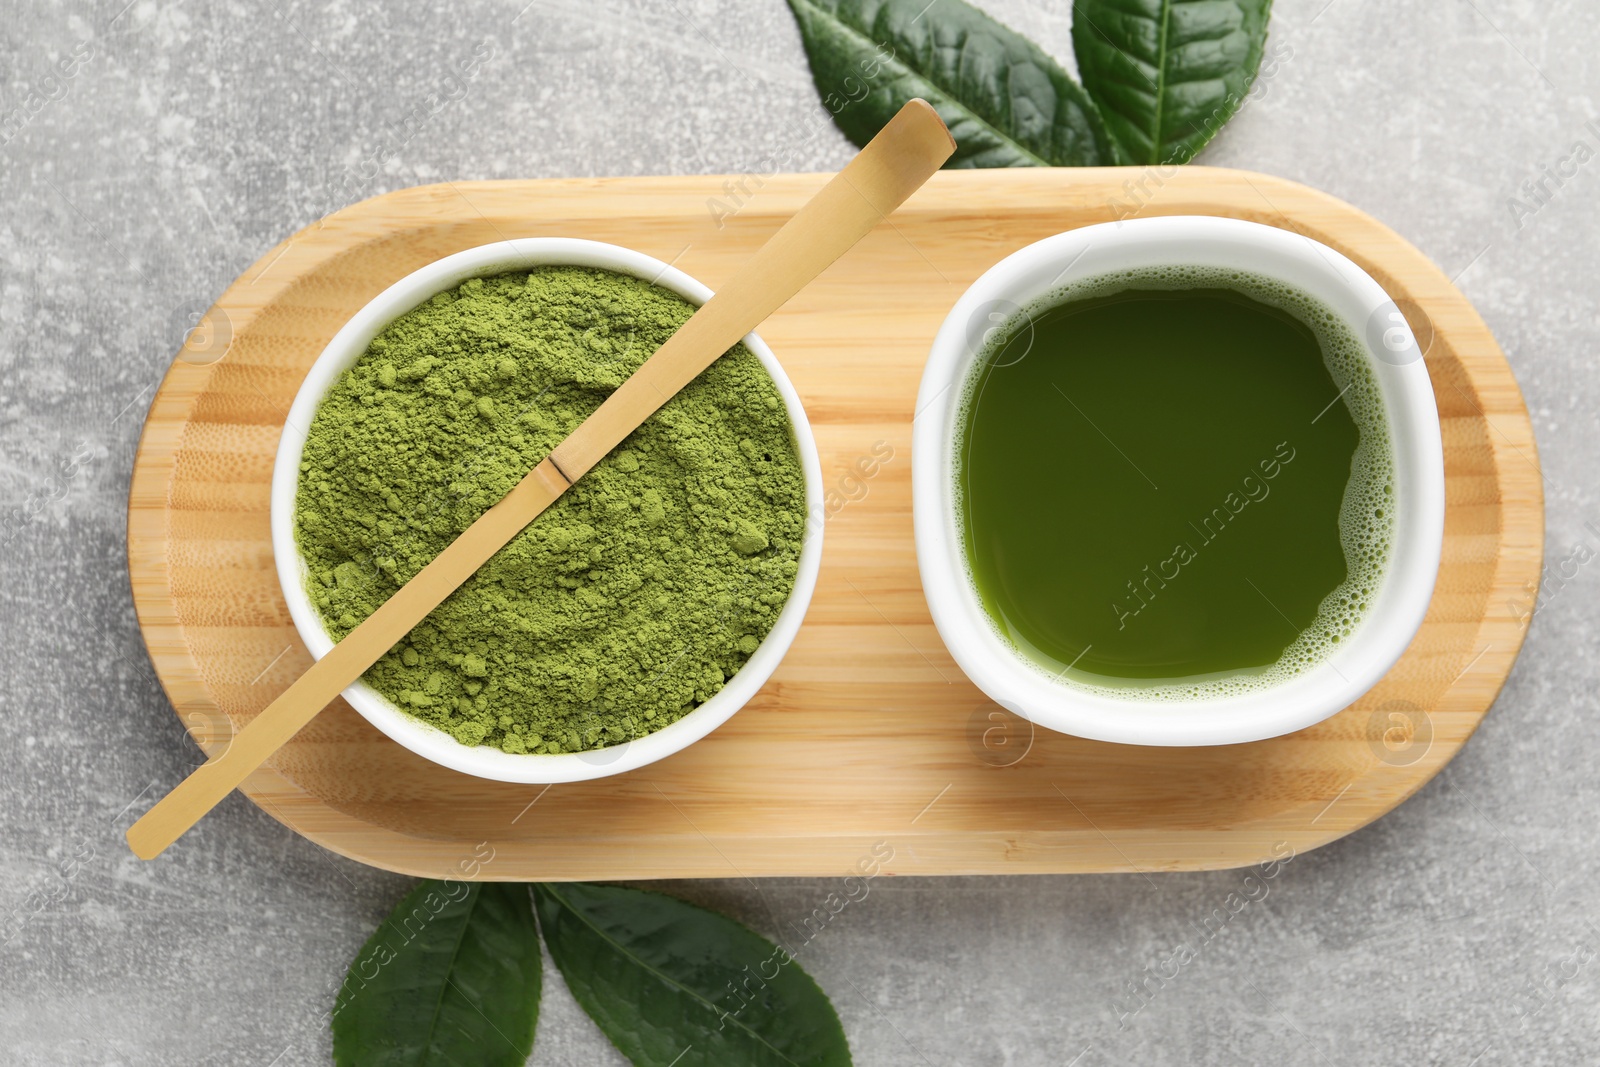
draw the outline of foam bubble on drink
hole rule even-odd
[[[1040,652],[1022,657],[1058,683],[1106,696],[1142,700],[1198,701],[1273,688],[1323,663],[1356,632],[1376,598],[1388,566],[1394,539],[1395,475],[1389,423],[1366,343],[1345,320],[1318,300],[1290,285],[1249,272],[1216,267],[1168,266],[1115,272],[1068,283],[1037,299],[986,335],[991,339],[971,368],[956,409],[960,426],[985,368],[1035,316],[1066,302],[1111,295],[1129,289],[1168,289],[1227,288],[1290,314],[1313,331],[1334,382],[1360,435],[1339,516],[1340,538],[1348,576],[1324,598],[1313,621],[1269,668],[1178,679],[1130,679],[1102,685],[1087,679],[1102,677],[1039,662]],[[958,448],[955,473],[959,511],[960,457]],[[1008,643],[1016,645],[1013,635],[1001,634]]]

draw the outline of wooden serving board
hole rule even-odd
[[[1495,698],[1519,650],[1542,558],[1542,480],[1522,396],[1497,344],[1473,308],[1425,256],[1369,216],[1312,189],[1258,174],[1187,166],[1170,175],[1133,169],[945,171],[761,329],[806,402],[833,497],[821,577],[806,623],[774,679],[728,724],[681,754],[627,775],[548,789],[484,781],[442,769],[398,747],[339,700],[243,787],[269,814],[328,849],[375,866],[421,875],[530,880],[844,874],[865,856],[897,874],[1141,871],[1233,867],[1324,844],[1366,824],[1407,799],[1460,750]],[[1322,724],[1276,740],[1207,749],[1156,749],[1092,742],[1037,729],[1003,714],[960,674],[928,619],[912,548],[910,433],[915,393],[930,340],[954,300],[979,273],[1027,242],[1120,215],[1215,214],[1273,224],[1317,238],[1361,263],[1402,305],[1426,351],[1443,427],[1448,503],[1441,574],[1426,622],[1401,662],[1371,694]],[[349,207],[285,240],[228,289],[173,363],[148,416],[131,484],[129,550],[135,601],[152,660],[186,730],[211,754],[309,664],[279,592],[268,535],[268,479],[286,411],[310,363],[345,320],[384,287],[426,262],[470,246],[517,236],[571,236],[619,243],[671,262],[715,288],[825,181],[821,175],[753,179],[721,176],[442,184],[392,193]]]

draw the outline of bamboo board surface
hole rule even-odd
[[[1470,304],[1422,254],[1366,214],[1305,186],[1246,172],[1187,166],[1168,176],[1131,169],[944,171],[761,329],[807,405],[833,499],[819,584],[803,629],[769,685],[726,725],[680,754],[623,776],[549,788],[482,781],[438,767],[394,744],[338,700],[245,783],[244,792],[276,819],[331,850],[369,864],[418,875],[533,880],[845,874],[860,858],[892,851],[888,874],[950,874],[1203,869],[1245,865],[1323,844],[1365,825],[1409,797],[1457,753],[1488,710],[1519,652],[1543,556],[1542,478],[1522,397],[1497,344]],[[1006,254],[1044,236],[1123,215],[1214,214],[1281,226],[1321,240],[1364,266],[1405,309],[1425,351],[1443,426],[1447,506],[1442,568],[1426,622],[1399,665],[1367,696],[1326,722],[1280,739],[1217,748],[1157,749],[1092,742],[1048,732],[999,712],[955,667],[928,619],[912,543],[910,435],[914,400],[929,342],[950,306],[971,281]],[[236,280],[186,343],[153,400],[132,477],[128,548],[136,607],[152,660],[185,729],[210,754],[309,665],[277,586],[268,531],[268,488],[274,452],[289,405],[310,364],[341,325],[380,290],[428,261],[477,244],[530,235],[606,240],[652,254],[717,288],[827,177],[785,174],[758,180],[719,176],[452,183],[397,191],[349,207],[290,237]]]

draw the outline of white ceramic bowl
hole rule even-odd
[[[342,693],[351,706],[386,735],[417,754],[452,769],[483,778],[522,783],[563,783],[595,778],[635,769],[680,751],[724,723],[760,689],[780,662],[799,628],[814,588],[822,551],[822,524],[809,519],[822,513],[822,477],[815,443],[798,395],[768,346],[753,332],[742,340],[768,370],[786,406],[806,480],[807,526],[793,591],[769,633],[743,666],[711,699],[671,725],[624,744],[587,752],[555,754],[513,754],[486,746],[466,747],[445,732],[404,713],[361,680]],[[560,238],[532,238],[498,242],[462,251],[421,268],[392,285],[359,311],[335,336],[313,364],[292,405],[275,460],[271,490],[271,534],[279,580],[295,626],[312,655],[320,660],[334,645],[306,591],[307,569],[293,538],[293,513],[302,451],[317,406],[340,374],[357,360],[372,339],[393,320],[467,279],[549,265],[596,267],[645,279],[699,305],[711,297],[711,290],[683,272],[642,253],[600,242]]]
[[[957,302],[934,340],[919,393],[913,435],[913,489],[916,544],[922,583],[938,631],[961,668],[991,699],[1042,726],[1090,739],[1145,745],[1206,745],[1245,742],[1288,733],[1324,720],[1369,690],[1400,657],[1420,626],[1431,598],[1440,559],[1444,511],[1443,459],[1438,418],[1428,372],[1404,319],[1379,284],[1342,254],[1306,237],[1273,227],[1223,218],[1175,216],[1089,226],[1051,237],[1015,252],[982,275]],[[1321,663],[1270,688],[1182,702],[1099,693],[1055,681],[1025,660],[997,630],[982,606],[970,576],[956,509],[954,461],[961,393],[987,329],[1065,284],[1125,270],[1163,266],[1191,266],[1239,270],[1278,280],[1320,300],[1366,339],[1391,430],[1394,451],[1396,508],[1392,554],[1379,591],[1355,632]]]

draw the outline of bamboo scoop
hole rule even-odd
[[[506,495],[235,735],[224,751],[201,766],[133,824],[125,835],[135,855],[153,859],[202,817],[407,633],[505,544],[675,394],[869,232],[933,174],[952,153],[956,144],[930,104],[914,99],[756,253],[749,262],[577,428]]]

